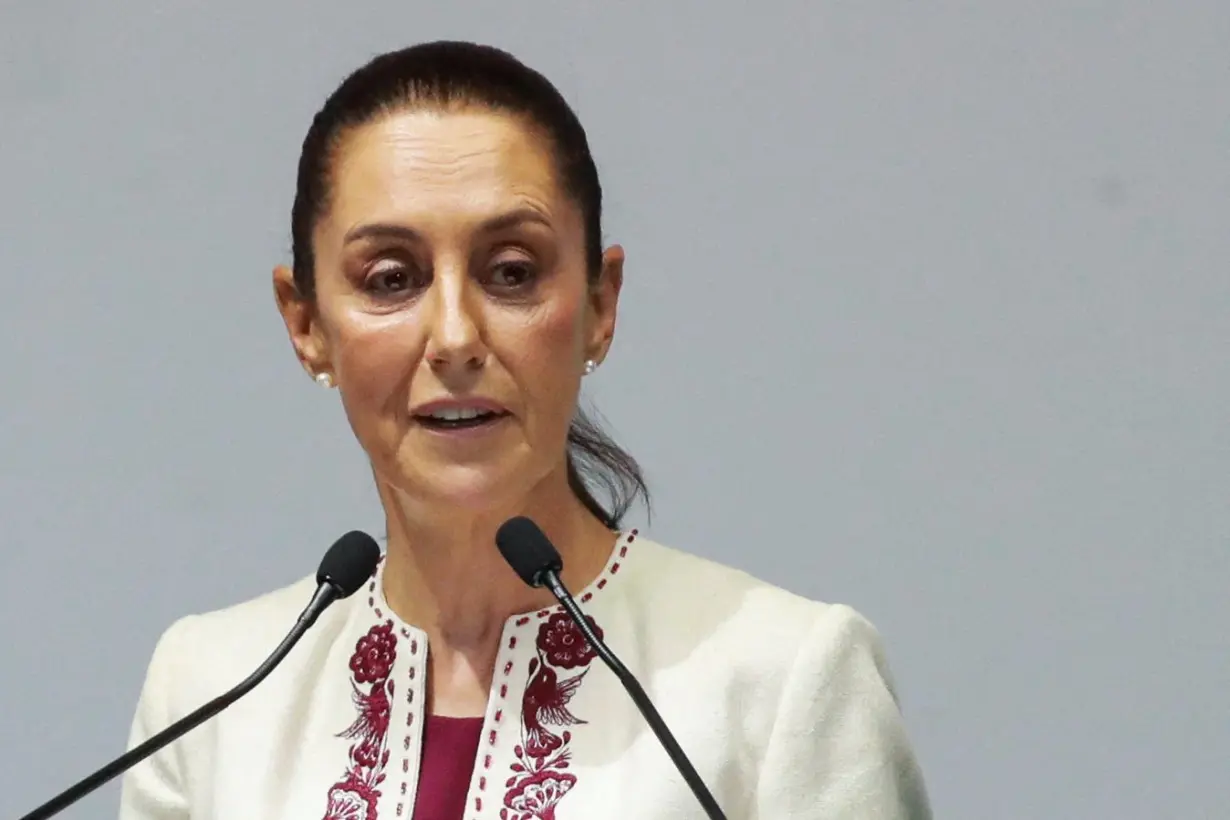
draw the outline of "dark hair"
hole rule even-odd
[[[299,295],[308,299],[315,297],[313,230],[329,204],[334,156],[347,131],[413,105],[446,109],[480,107],[520,117],[550,141],[562,187],[580,208],[584,225],[586,266],[591,284],[600,276],[602,263],[601,226],[602,190],[583,126],[557,89],[543,76],[509,54],[493,47],[458,41],[436,41],[380,55],[348,76],[326,101],[312,121],[301,150],[292,215],[293,275]],[[567,437],[568,484],[581,502],[609,528],[616,529],[638,496],[650,507],[649,490],[637,462],[578,407]],[[609,498],[609,508],[598,501],[592,490],[596,484]]]

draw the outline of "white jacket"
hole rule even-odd
[[[931,816],[922,779],[907,738],[876,630],[850,607],[810,602],[727,567],[653,543],[630,532],[621,536],[602,575],[575,597],[646,691],[730,819],[927,820]],[[225,712],[131,770],[123,782],[120,820],[409,820],[417,786],[428,645],[423,632],[399,620],[383,602],[380,570],[368,587],[331,607],[267,680]],[[506,622],[467,804],[467,820],[704,819],[704,813],[620,684],[558,607],[512,617]],[[181,618],[164,633],[153,654],[134,720],[131,746],[238,683],[261,663],[289,630],[316,588],[313,577],[229,609]]]

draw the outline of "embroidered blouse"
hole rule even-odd
[[[921,774],[908,739],[877,631],[849,606],[808,601],[734,569],[639,538],[634,531],[620,536],[601,575],[575,596],[597,630],[641,682],[730,820],[928,820],[931,816]],[[382,597],[382,566],[367,588],[331,607],[267,680],[225,712],[132,769],[123,780],[119,820],[397,820],[415,817],[418,801],[447,799],[445,783],[424,757],[424,687],[428,647],[424,632],[398,619]],[[505,624],[489,701],[475,745],[454,753],[471,755],[462,803],[465,820],[703,819],[705,815],[613,674],[599,661],[560,607],[512,616]],[[184,617],[165,630],[151,658],[128,741],[132,746],[246,677],[285,635],[316,588],[312,577],[223,611]]]

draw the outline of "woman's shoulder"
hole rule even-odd
[[[289,631],[315,592],[316,584],[314,577],[309,576],[237,603],[179,617],[163,630],[150,657],[147,678],[151,680],[174,679],[178,686],[191,685],[212,697],[219,686],[229,687],[249,674],[268,657]],[[326,611],[309,634],[328,630],[327,623],[341,613]]]
[[[229,643],[250,641],[262,643],[273,633],[280,639],[288,631],[310,600],[316,588],[315,577],[306,576],[293,582],[232,604],[226,604],[213,609],[182,616],[166,630],[181,639],[189,634],[196,639],[225,638]]]
[[[781,587],[738,567],[705,557],[679,545],[664,543],[638,534],[635,539],[636,559],[635,568],[642,584],[649,578],[656,578],[657,582],[651,585],[665,594],[710,597],[715,595],[746,605],[797,614],[815,613],[832,605],[827,602],[811,599]]]
[[[694,612],[712,610],[715,614],[722,613],[727,619],[766,628],[773,624],[811,624],[821,618],[854,619],[862,618],[851,606],[826,600],[813,599],[787,589],[741,568],[714,560],[676,546],[637,536],[635,561],[628,561],[638,594],[660,606]]]
[[[855,607],[845,603],[811,599],[763,579],[747,571],[643,537],[637,537],[637,560],[629,562],[631,581],[627,594],[637,599],[647,618],[652,618],[653,629],[673,633],[689,643],[722,647],[733,663],[776,676],[792,670],[818,672],[853,656],[866,656],[879,674],[888,677],[881,638],[874,624]]]

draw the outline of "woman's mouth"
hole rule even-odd
[[[424,414],[416,414],[415,419],[426,428],[442,431],[473,429],[492,424],[507,416],[508,412],[473,408],[443,408]]]

